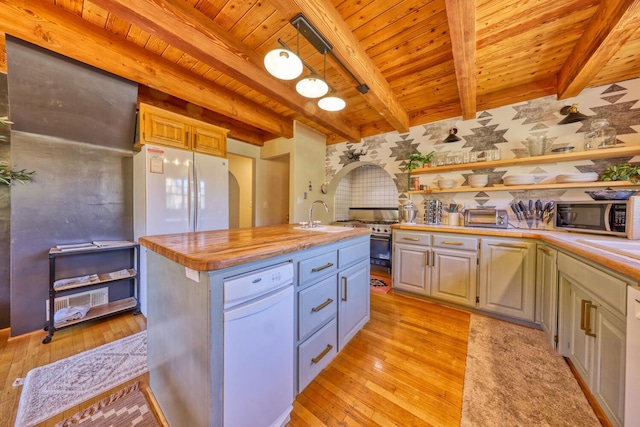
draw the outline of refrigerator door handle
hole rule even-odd
[[[193,169],[194,167],[193,162],[189,161],[188,164],[188,174],[187,178],[188,186],[188,223],[189,231],[192,231],[194,229],[192,224],[193,214],[193,176],[194,174]]]
[[[198,231],[199,207],[199,189],[200,185],[199,178],[199,167],[194,160],[193,166],[194,176],[194,199],[193,203],[194,215],[194,224],[193,231]]]

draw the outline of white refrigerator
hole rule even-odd
[[[142,150],[134,155],[133,186],[134,212],[134,236],[136,240],[143,236],[223,229],[227,229],[229,224],[228,165],[227,159],[178,149],[157,146],[143,145]],[[139,277],[141,311],[146,317],[147,309],[146,251],[142,248]]]

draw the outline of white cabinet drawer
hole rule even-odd
[[[330,273],[336,272],[338,267],[338,256],[337,251],[334,250],[299,262],[298,280],[298,284],[303,284],[315,279],[323,277]]]
[[[433,239],[433,246],[436,247],[461,250],[476,251],[478,250],[478,239],[474,237],[470,237],[450,234],[434,234]]]
[[[298,297],[298,339],[302,340],[312,332],[337,314],[337,276],[333,275],[299,292]]]
[[[626,316],[626,302],[627,282],[621,279],[564,254],[565,253],[558,253],[558,271],[570,278],[577,284],[596,296],[616,311]]]
[[[337,354],[337,323],[335,318],[305,342],[298,347],[298,392],[301,392]]]
[[[370,242],[368,239],[367,241],[356,244],[345,248],[339,249],[338,253],[339,263],[340,269],[362,259],[369,258],[370,254]]]
[[[423,232],[417,231],[393,230],[393,241],[396,243],[412,244],[430,246],[431,244],[431,234]]]

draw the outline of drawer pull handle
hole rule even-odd
[[[417,241],[421,240],[419,238],[411,237],[404,237],[401,239],[411,241]]]
[[[312,308],[312,312],[318,312],[322,310],[324,308],[329,305],[333,302],[333,299],[329,298],[326,301],[320,305],[316,307]]]
[[[331,267],[335,264],[332,263],[330,262],[323,266],[314,268],[311,270],[313,273],[318,272]]]
[[[596,333],[594,333],[591,329],[591,308],[593,308],[597,311],[597,306],[588,301],[586,305],[585,333],[587,336],[596,337]]]
[[[586,300],[581,300],[581,309],[580,328],[582,331],[586,330],[585,323],[585,306],[590,302]]]
[[[347,301],[347,277],[343,276],[342,278],[343,284],[343,292],[342,301]]]
[[[330,344],[328,344],[326,348],[317,356],[311,359],[314,364],[316,364],[320,362],[333,348],[334,347]]]
[[[496,246],[503,247],[513,248],[520,249],[527,249],[527,246],[522,245],[512,244],[501,243]]]
[[[463,242],[444,241],[441,243],[448,245],[463,245]]]

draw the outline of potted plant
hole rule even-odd
[[[633,184],[637,184],[640,180],[640,165],[633,165],[626,163],[608,167],[600,174],[599,181],[629,181]]]
[[[0,161],[0,184],[10,186],[13,180],[23,183],[32,179],[32,175],[36,172],[34,171],[28,172],[24,169],[17,171],[11,169],[9,164],[5,161]],[[6,116],[4,117],[0,117],[0,125],[5,127],[11,123]]]
[[[424,155],[419,152],[410,154],[408,160],[408,161],[405,165],[405,170],[411,173],[411,171],[417,168],[425,167],[430,161],[435,154],[435,151],[431,151],[429,154]]]
[[[34,171],[28,172],[24,169],[18,171],[14,170],[11,170],[8,163],[3,160],[0,164],[0,183],[5,185],[10,186],[13,180],[23,183],[32,179],[32,175],[36,172]]]
[[[429,154],[424,155],[419,152],[410,154],[408,160],[405,165],[404,168],[408,173],[407,181],[408,185],[407,189],[411,189],[411,171],[417,168],[425,167],[430,161],[435,154],[435,151],[431,151]]]

